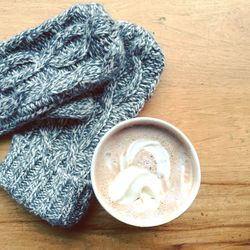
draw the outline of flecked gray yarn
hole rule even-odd
[[[46,220],[53,225],[70,226],[78,222],[85,213],[92,193],[90,178],[90,168],[92,156],[95,148],[101,137],[113,126],[119,122],[136,116],[155,89],[164,66],[164,58],[161,50],[151,35],[141,27],[122,21],[113,21],[100,4],[79,4],[73,6],[57,17],[47,21],[38,27],[19,34],[8,41],[0,44],[0,134],[7,132],[17,127],[29,122],[22,130],[17,130],[13,137],[10,149],[4,161],[0,163],[0,185],[16,200],[31,212]]]

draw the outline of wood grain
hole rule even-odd
[[[0,249],[203,249],[250,249],[250,124],[250,2],[243,0],[219,0],[207,1],[167,0],[108,1],[100,1],[114,18],[126,20],[139,24],[153,33],[167,55],[167,68],[162,75],[161,82],[154,96],[146,105],[140,115],[157,117],[171,122],[184,131],[195,145],[201,162],[202,178],[201,190],[194,204],[184,215],[170,223],[159,227],[144,229],[130,227],[117,221],[108,215],[94,198],[88,216],[72,229],[68,230],[52,227],[35,216],[28,213],[8,196],[4,191],[0,189]],[[11,0],[0,0],[0,40],[4,40],[57,14],[72,4],[74,1],[58,0],[51,1]],[[0,157],[2,160],[7,153],[10,137],[0,137]]]

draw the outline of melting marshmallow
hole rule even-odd
[[[125,205],[135,203],[138,211],[154,210],[159,207],[163,192],[162,183],[159,177],[163,177],[164,181],[167,182],[169,178],[170,174],[170,158],[168,152],[158,141],[139,139],[130,144],[125,155],[120,155],[120,171],[114,180],[109,187],[109,195],[111,200]],[[154,158],[156,162],[157,166],[157,176],[145,168],[133,166],[133,162],[136,156],[141,150],[145,150],[149,152]]]
[[[136,201],[138,206],[137,205],[139,211],[148,210],[156,210],[159,206],[162,194],[162,188],[160,180],[156,175],[152,174],[149,170],[133,166],[127,168],[119,172],[119,173],[109,187],[109,195],[111,200],[119,203],[120,204],[128,205]]]

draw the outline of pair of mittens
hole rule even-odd
[[[125,119],[135,117],[152,94],[157,84],[164,65],[164,57],[158,45],[151,35],[141,27],[125,22],[114,21],[99,4],[77,4],[57,17],[47,21],[36,28],[24,32],[12,38],[8,41],[0,44],[0,134],[10,131],[22,125],[27,124],[23,130],[17,131],[13,137],[10,149],[4,161],[0,163],[0,185],[19,203],[25,207],[31,212],[41,217],[53,225],[68,226],[74,225],[86,212],[92,193],[90,177],[90,168],[93,152],[100,139],[112,126]]]

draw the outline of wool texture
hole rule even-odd
[[[112,127],[119,122],[136,116],[155,89],[164,66],[164,57],[160,48],[150,33],[138,26],[127,22],[113,20],[99,4],[76,4],[58,16],[45,22],[36,28],[25,31],[5,42],[0,43],[0,135],[16,128],[8,154],[0,164],[0,185],[19,203],[25,207],[31,212],[39,216],[53,225],[66,226],[71,226],[78,222],[86,212],[93,192],[90,179],[90,166],[94,150],[101,137]]]

